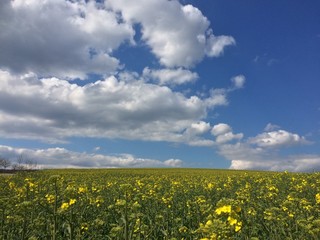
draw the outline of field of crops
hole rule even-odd
[[[305,174],[235,171],[183,169],[106,169],[100,170],[50,170],[17,174],[10,176],[0,176],[0,239],[36,240],[79,239],[233,239],[320,239],[320,173]]]

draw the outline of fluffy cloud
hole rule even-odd
[[[54,76],[60,78],[73,79],[77,78],[84,79],[91,73],[107,76],[122,68],[120,60],[111,55],[121,44],[128,43],[135,46],[134,36],[136,38],[135,24],[140,24],[142,28],[142,38],[162,64],[169,67],[179,66],[189,67],[201,61],[205,55],[212,56],[218,56],[222,54],[225,47],[236,43],[232,37],[224,36],[214,36],[210,28],[208,19],[196,8],[190,5],[183,6],[177,1],[158,0],[140,1],[109,0],[102,3],[94,1],[86,1],[44,0],[34,1],[14,0],[16,1],[4,0],[0,2],[0,24],[1,28],[0,39],[0,68],[17,73],[34,72],[43,77]]]
[[[211,89],[208,96],[187,96],[179,92],[173,91],[170,87],[195,81],[199,78],[198,74],[189,70],[206,56],[215,57],[222,55],[226,47],[235,44],[235,40],[230,36],[215,36],[210,28],[210,22],[198,9],[190,5],[183,5],[178,1],[161,0],[137,1],[112,0],[100,1],[30,0],[2,0],[0,7],[0,137],[43,140],[51,143],[68,141],[69,137],[90,137],[177,142],[197,146],[211,146],[216,143],[208,137],[211,126],[205,120],[209,111],[228,104],[228,93],[243,85],[244,80],[235,80],[234,87],[223,89]],[[13,149],[8,152],[23,152],[35,159],[44,159],[43,165],[50,166],[54,164],[68,166],[61,159],[71,159],[70,166],[85,166],[85,159],[89,159],[88,164],[93,167],[150,165],[169,166],[180,166],[181,160],[171,159],[163,162],[147,159],[138,159],[130,155],[106,156],[95,154],[77,153],[59,148],[38,150]],[[137,73],[124,70],[125,66],[116,56],[115,51],[122,45],[133,48],[136,44],[135,39],[153,53],[164,69],[145,68],[141,76]],[[231,141],[242,137],[229,132],[221,142]],[[75,79],[89,80],[79,84]],[[93,80],[92,74],[101,80]]]
[[[228,105],[227,95],[228,91],[225,89],[212,89],[210,92],[210,97],[209,97],[205,99],[205,103],[209,108],[213,108],[217,106],[224,106]]]
[[[234,77],[230,80],[233,82],[234,86],[234,88],[239,89],[237,88],[242,88],[244,86],[245,80],[246,80],[244,75],[239,75]]]
[[[225,46],[234,45],[235,43],[235,41],[233,37],[229,36],[215,36],[211,33],[209,36],[208,40],[207,38],[206,54],[211,57],[217,57],[223,54]]]
[[[209,139],[203,139],[201,136],[209,131],[211,127],[210,128],[210,123],[209,123],[202,121],[198,121],[200,122],[192,123],[191,126],[186,129],[183,135],[184,138],[188,139],[188,141],[189,145],[194,146],[212,146],[214,145],[214,141]]]
[[[152,51],[159,60],[164,66],[171,67],[179,66],[184,67],[190,67],[202,60],[205,55],[212,57],[220,56],[223,52],[225,47],[231,45],[235,44],[235,40],[229,36],[214,36],[211,29],[209,27],[210,23],[206,17],[201,14],[200,10],[190,5],[183,6],[178,1],[156,0],[142,0],[136,1],[114,0],[110,0],[105,3],[115,10],[120,12],[125,21],[141,24],[142,28],[142,39],[150,46]]]
[[[116,70],[121,66],[118,59],[112,57],[112,50],[118,48],[121,43],[128,42],[133,42],[134,31],[131,25],[120,21],[117,14],[92,1],[87,2],[81,1],[50,0],[30,1],[14,0],[16,1],[4,0],[0,2],[0,24],[1,28],[0,39],[0,67],[16,73],[22,73],[31,71],[43,76],[54,76],[62,78],[86,78],[87,74],[92,73],[104,75],[108,75]]]
[[[219,124],[214,125],[211,131],[212,135],[216,136],[228,133],[228,132],[232,131],[231,127],[227,124],[223,123],[219,123]]]
[[[132,155],[128,154],[122,154],[113,156],[108,155],[83,153],[78,152],[70,151],[64,148],[32,149],[16,148],[0,145],[0,155],[7,158],[13,162],[20,156],[26,159],[29,159],[38,164],[38,167],[45,168],[96,168],[141,167],[181,167],[183,163],[180,159],[169,159],[165,161],[161,161],[153,159],[149,159],[137,158]]]
[[[216,137],[216,141],[219,145],[220,144],[232,141],[233,140],[239,140],[243,138],[243,134],[242,133],[236,134],[231,133],[233,132],[229,132],[224,134],[223,134]]]
[[[216,137],[215,145],[217,148],[220,155],[231,161],[230,169],[243,169],[281,171],[287,170],[290,171],[311,171],[320,169],[320,156],[298,156],[290,155],[285,158],[281,155],[282,148],[292,147],[298,144],[309,144],[309,142],[303,137],[297,134],[288,132],[284,130],[280,130],[261,133],[254,137],[249,138],[239,141],[243,138],[243,134],[233,134],[230,126],[223,123],[215,125],[210,132]],[[235,139],[240,140],[235,143],[230,143],[230,141]],[[269,130],[272,126],[268,124]],[[277,124],[273,126],[278,128]]]
[[[306,141],[304,137],[300,137],[298,134],[294,134],[286,131],[284,130],[276,130],[278,131],[266,132],[260,134],[253,138],[251,138],[249,142],[256,145],[260,147],[264,147],[273,148],[285,146],[289,146],[306,143]]]
[[[274,160],[275,159],[269,160],[252,161],[240,160],[232,160],[230,168],[233,169],[248,169],[253,170],[260,169],[258,170],[281,171],[304,172],[320,171],[320,156],[316,155],[302,156],[290,156],[286,159]]]
[[[202,121],[199,121],[201,122],[191,124],[191,126],[188,130],[194,134],[198,135],[199,134],[203,134],[209,131],[210,129],[210,124]]]
[[[151,80],[159,84],[160,85],[178,85],[193,82],[199,78],[198,74],[185,69],[180,68],[176,69],[166,69],[154,70],[147,68],[146,67],[143,71],[143,77]]]
[[[36,74],[13,75],[6,71],[0,71],[0,135],[4,137],[34,139],[42,139],[46,141],[64,141],[65,138],[73,136],[134,139],[158,141],[181,142],[189,143],[195,140],[204,140],[198,136],[208,130],[208,125],[200,120],[205,118],[208,110],[218,106],[224,105],[227,97],[225,90],[223,94],[217,93],[212,94],[207,98],[202,99],[196,96],[186,97],[181,93],[172,91],[169,87],[146,83],[142,80],[128,81],[122,81],[113,76],[91,83],[82,86],[56,78],[37,78]]]
[[[243,138],[243,133],[235,134],[232,132],[232,128],[227,124],[223,123],[220,123],[216,125],[211,129],[211,134],[216,137],[216,142],[217,144],[221,144],[229,142],[235,140],[239,140]]]

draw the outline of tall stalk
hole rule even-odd
[[[54,222],[53,227],[52,240],[56,240],[57,224],[57,206],[58,194],[57,183],[57,179],[55,179],[54,184],[55,198],[54,203],[53,216],[53,220]]]

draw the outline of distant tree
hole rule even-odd
[[[10,160],[2,157],[0,157],[0,167],[5,169],[9,167],[11,164]]]
[[[27,158],[26,158],[24,162],[26,169],[30,170],[34,170],[37,169],[37,162],[34,160]]]
[[[29,158],[21,154],[17,157],[17,159],[16,163],[12,165],[12,168],[15,170],[36,170],[37,168],[37,163],[36,161]]]

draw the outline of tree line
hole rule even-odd
[[[38,165],[36,161],[26,157],[22,155],[19,155],[16,160],[17,161],[13,162],[7,158],[0,156],[0,169],[5,170],[12,170],[16,171],[23,170],[34,170],[38,169]]]

